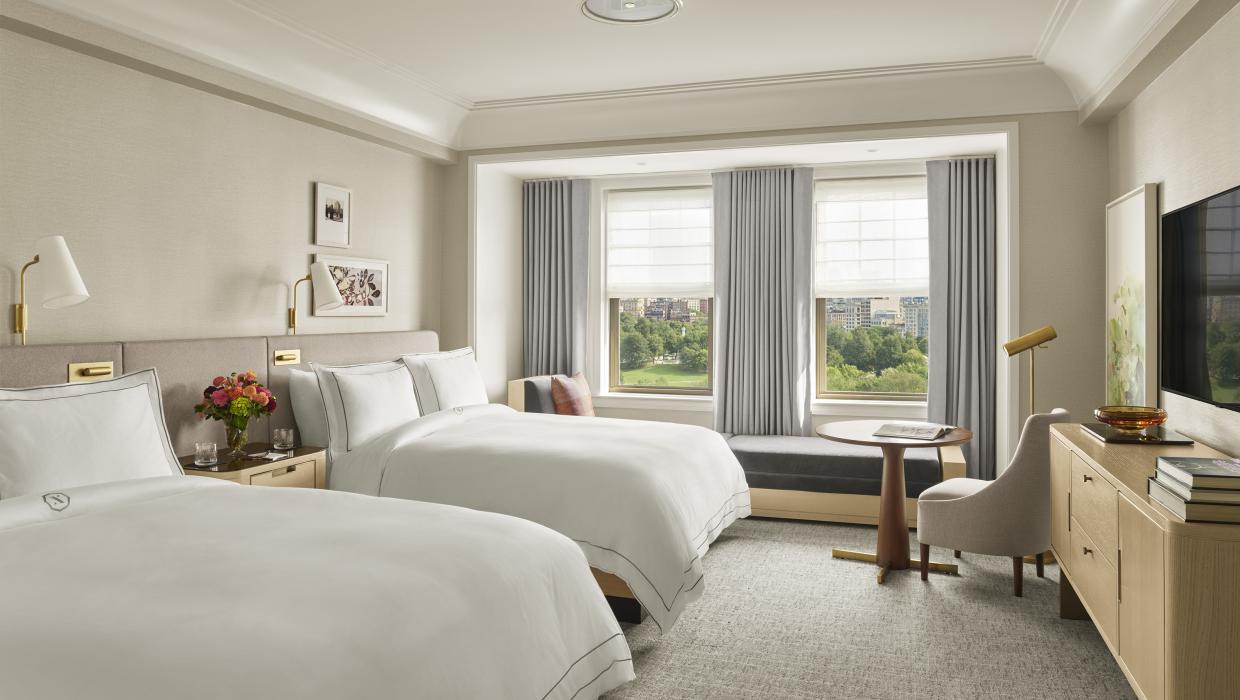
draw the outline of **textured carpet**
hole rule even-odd
[[[1134,695],[1091,622],[1058,619],[1058,567],[1048,565],[1045,579],[1036,578],[1033,565],[1026,566],[1024,598],[1013,597],[1010,559],[964,554],[959,577],[935,573],[923,584],[916,570],[891,573],[883,587],[875,584],[875,566],[830,558],[832,546],[873,551],[876,530],[870,527],[752,519],[732,525],[705,556],[707,590],[662,638],[651,621],[625,628],[634,656],[637,680],[606,696],[610,698],[1029,698],[1130,698]],[[934,561],[951,561],[951,551],[932,550]]]

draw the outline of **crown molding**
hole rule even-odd
[[[1037,60],[1042,61],[1052,49],[1070,20],[1079,5],[1079,0],[1059,0],[1051,14],[1035,48],[1033,55]]]
[[[476,103],[449,90],[441,85],[402,65],[391,61],[347,42],[326,35],[318,31],[259,0],[228,0],[233,4],[274,24],[289,32],[299,35],[326,48],[346,54],[404,80],[418,88],[467,109],[472,109]]]
[[[1079,101],[1083,108],[1100,101],[1100,97],[1112,87],[1118,84],[1150,51],[1155,43],[1165,35],[1174,25],[1167,26],[1166,21],[1173,11],[1179,9],[1177,22],[1198,0],[1166,0],[1142,31],[1138,40],[1124,56],[1105,76],[1088,90]]]
[[[1040,65],[1041,61],[1031,55],[962,61],[912,64],[877,67],[711,81],[615,90],[569,93],[532,97],[475,101],[471,110],[484,110],[514,107],[590,101],[735,89],[740,88],[836,81],[863,78],[949,72]]]

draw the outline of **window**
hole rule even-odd
[[[610,384],[611,391],[688,394],[710,394],[711,387],[712,350],[711,339],[713,297],[712,196],[709,187],[610,191],[606,201],[606,287],[609,306]]]
[[[821,180],[815,183],[815,263],[817,390],[819,398],[859,398],[924,400],[928,382],[929,290],[929,259],[926,182],[924,176],[849,180]]]

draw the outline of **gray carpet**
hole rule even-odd
[[[1024,598],[1013,597],[1010,559],[966,554],[961,561],[961,576],[935,574],[924,584],[916,570],[892,573],[884,586],[876,585],[873,565],[830,558],[832,545],[872,551],[875,528],[750,518],[732,525],[705,556],[707,590],[664,637],[650,621],[625,628],[634,656],[637,680],[606,696],[610,698],[1005,698],[1134,698],[1123,675],[1090,622],[1060,620],[1057,615],[1058,567],[1048,565],[1045,579],[1036,578],[1032,564],[1026,567]],[[935,550],[934,561],[951,561],[950,551]]]

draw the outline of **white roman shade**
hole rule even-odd
[[[606,199],[607,295],[611,298],[679,297],[708,297],[713,295],[712,246],[712,193],[710,187],[610,191]]]
[[[821,180],[815,183],[815,208],[816,230],[814,280],[816,297],[892,296],[927,296],[929,286],[928,230],[926,178],[918,176],[848,180]]]

